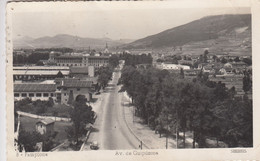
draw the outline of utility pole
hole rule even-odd
[[[133,107],[133,124],[134,122],[134,112],[135,114],[134,105]]]
[[[142,141],[140,141],[140,145],[139,146],[142,151]]]
[[[166,137],[166,149],[168,149],[168,133],[169,129],[168,128],[169,127],[168,123],[169,125],[168,120],[168,112],[167,114],[167,129],[166,134],[167,132]]]
[[[178,149],[178,118],[177,107],[176,110],[176,149]]]

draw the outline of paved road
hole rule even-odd
[[[119,72],[115,72],[112,80],[109,84],[104,93],[100,96],[101,101],[96,109],[98,116],[94,125],[93,132],[91,133],[86,146],[85,150],[89,150],[89,143],[95,140],[98,141],[101,150],[132,149],[139,149],[140,142],[135,137],[128,128],[124,119],[123,109],[123,105],[121,105],[121,101],[123,96],[122,93],[118,93],[120,88],[117,84],[119,78],[121,73]]]

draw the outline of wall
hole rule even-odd
[[[39,100],[38,99],[43,101],[46,100],[46,101],[50,99],[48,98],[51,97],[51,93],[53,93],[53,100],[57,99],[56,98],[55,92],[44,92],[44,93],[42,92],[14,92],[14,94],[19,94],[19,97],[14,97],[14,99],[18,101],[26,98],[27,97],[31,98],[32,102],[33,101]],[[33,97],[29,97],[29,93],[33,93],[34,95]],[[37,93],[41,93],[41,97],[37,97],[36,94]],[[46,93],[48,93],[48,97],[44,97],[43,94]],[[22,93],[26,93],[26,97],[22,97]]]
[[[45,132],[46,134],[47,129],[46,131],[46,126],[42,123],[37,123],[36,126],[36,131],[40,133],[42,136]]]
[[[78,88],[67,88],[66,90],[62,89],[61,92],[61,104],[67,104],[67,103],[69,99],[70,92],[72,89],[74,99],[73,97],[73,100],[75,100],[75,98],[79,95],[85,95],[88,101],[90,100],[90,96],[89,91],[90,93],[90,88],[80,88],[79,92],[77,89]]]

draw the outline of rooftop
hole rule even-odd
[[[73,74],[87,74],[88,72],[88,67],[71,67],[70,69],[70,73]]]
[[[55,122],[53,119],[47,118],[42,120],[41,120],[36,123],[37,124],[39,123],[43,123],[45,125],[51,124]]]
[[[23,84],[24,83],[20,84],[14,84],[14,92],[55,92],[56,89],[56,85],[54,84],[41,84],[29,83]]]
[[[57,85],[69,88],[88,88],[92,87],[92,81],[83,80],[70,78],[71,79],[56,79]]]
[[[13,73],[13,75],[57,75],[59,71],[60,70],[47,71],[49,70],[14,70]],[[67,71],[63,71],[62,69],[61,73],[64,75],[68,75],[69,74],[69,70]]]
[[[69,67],[65,66],[17,66],[12,68],[14,69],[12,70],[69,70]]]

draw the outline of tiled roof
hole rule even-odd
[[[73,74],[87,74],[88,72],[88,67],[71,67],[70,69],[70,73]]]
[[[69,67],[65,66],[16,66],[12,68],[14,69],[12,70],[69,70]]]
[[[14,84],[14,92],[55,92],[56,88],[56,85],[54,84],[35,84],[31,83],[29,84],[25,83],[27,84]]]
[[[84,56],[74,55],[61,55],[63,56],[58,56],[54,58],[57,59],[61,59],[59,58],[64,59],[80,59]]]
[[[41,120],[36,123],[43,123],[45,125],[51,124],[55,122],[53,121],[55,120],[48,118]]]
[[[108,59],[110,57],[108,56],[87,56],[88,58],[95,59]]]
[[[81,80],[77,79],[56,79],[57,85],[58,83],[60,87],[61,86],[70,88],[74,87],[72,88],[88,88],[92,87],[92,81]]]
[[[14,70],[13,73],[13,75],[57,75],[59,71],[57,70],[55,71],[49,71],[45,70],[47,71],[41,70]],[[69,73],[69,71],[60,71],[63,75],[68,75]]]

